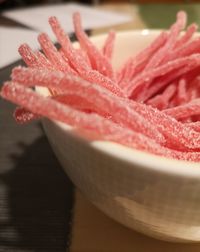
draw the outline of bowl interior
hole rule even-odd
[[[152,169],[162,173],[170,174],[176,176],[185,176],[200,179],[200,164],[198,163],[189,162],[176,160],[158,156],[148,153],[132,149],[115,143],[102,141],[88,141],[89,146],[90,145],[98,151],[104,152],[106,155],[110,155],[114,158],[116,158],[130,163],[134,166],[139,165],[145,169]],[[144,48],[152,41],[157,37],[160,32],[159,30],[136,30],[132,31],[118,32],[116,38],[115,49],[114,47],[113,64],[114,68],[117,69],[132,55],[134,55]],[[96,36],[90,38],[100,49],[103,44],[107,35],[103,34]],[[62,123],[54,121],[55,123],[66,130],[66,134],[70,134],[70,127]],[[47,95],[49,91],[45,88],[36,88],[41,94]],[[78,43],[74,43],[75,48],[79,46]]]

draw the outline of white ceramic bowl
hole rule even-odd
[[[133,229],[153,237],[165,240],[185,242],[200,241],[200,164],[173,160],[153,155],[128,148],[114,143],[101,141],[91,142],[85,140],[73,134],[70,127],[61,123],[47,120],[43,120],[43,125],[51,145],[61,165],[73,182],[88,199],[109,216],[121,223]],[[119,66],[126,58],[144,47],[158,35],[159,31],[152,31],[144,30],[142,31],[129,31],[118,33],[113,60],[115,67]],[[102,35],[91,38],[98,45],[102,45],[106,35]]]

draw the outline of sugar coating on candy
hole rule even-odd
[[[40,115],[45,115],[49,118],[67,123],[71,125],[75,125],[79,126],[79,123],[82,127],[91,128],[98,128],[98,124],[102,122],[92,118],[100,118],[96,115],[90,115],[73,109],[68,106],[49,98],[44,97],[38,94],[32,90],[16,83],[12,83],[6,82],[3,87],[1,91],[1,96],[13,101],[20,106],[24,107],[24,108]],[[108,134],[112,130],[105,126],[105,131],[108,129]]]
[[[173,107],[175,108],[170,108],[165,110],[165,113],[177,119],[180,119],[190,117],[194,115],[200,115],[200,99],[196,99],[188,103],[179,106]]]
[[[68,94],[60,95],[56,95],[51,98],[61,103],[69,105],[74,108],[82,111],[86,111],[91,113],[93,112],[97,112],[96,109],[93,104],[89,103],[87,100],[80,97],[76,95],[70,93]],[[36,119],[42,118],[37,114],[35,114],[22,107],[17,107],[14,112],[14,117],[17,123],[22,124],[27,123],[33,120],[38,120]],[[99,114],[106,118],[106,117],[109,118],[109,115],[102,111],[98,109],[98,114]]]
[[[198,28],[197,24],[194,23],[190,25],[185,32],[186,33],[182,35],[181,38],[178,39],[175,43],[174,47],[177,48],[178,48],[183,45],[187,43],[192,37],[197,30]]]
[[[175,78],[174,75],[177,77],[188,72],[190,70],[200,65],[200,54],[195,54],[188,57],[185,57],[174,60],[166,63],[162,65],[146,71],[144,71],[139,75],[131,82],[129,84],[126,88],[126,90],[129,95],[134,97],[138,93],[138,89],[140,89],[142,85],[143,86],[147,89],[151,83],[155,78],[164,78],[162,81],[164,82],[164,86],[166,84],[165,77],[166,78],[170,81],[171,81]],[[153,85],[156,90],[158,85]],[[174,73],[173,75],[169,72],[173,71]],[[158,84],[159,87],[161,85],[159,84]]]
[[[38,113],[39,115],[43,115],[51,119],[58,120],[71,125],[75,126],[75,128],[81,128],[97,132],[102,135],[113,135],[116,142],[120,141],[120,135],[127,133],[128,137],[126,141],[128,142],[130,138],[136,140],[132,142],[132,145],[136,146],[140,149],[151,150],[154,146],[158,146],[154,141],[146,137],[119,125],[115,124],[115,123],[96,114],[87,114],[83,112],[74,109],[68,106],[58,102],[52,99],[44,97],[40,95],[28,88],[23,86],[16,83],[12,83],[6,82],[1,91],[1,96],[17,104],[34,113]],[[118,137],[118,141],[116,140]]]
[[[49,60],[55,67],[57,69],[64,72],[69,73],[67,72],[71,73],[73,72],[67,62],[65,61],[64,60],[62,56],[58,51],[51,41],[47,34],[43,33],[38,36],[38,40],[46,56]]]
[[[187,16],[186,16],[185,12],[181,11],[177,13],[177,19],[176,23],[173,24],[170,29],[168,39],[164,46],[158,50],[158,51],[150,60],[146,67],[146,69],[150,69],[159,65],[165,57],[166,56],[166,52],[173,48],[174,44],[176,41],[177,37],[181,30],[185,27],[186,23]]]
[[[181,57],[185,57],[196,53],[200,53],[200,39],[199,37],[197,38],[187,42],[186,44],[182,44],[182,45],[176,48],[167,54],[165,58],[165,62],[168,62]]]
[[[186,123],[187,127],[188,126],[194,130],[198,132],[200,132],[200,121],[196,122],[194,122]]]
[[[73,68],[76,69],[76,70],[81,77],[86,80],[91,81],[93,80],[94,82],[107,88],[113,92],[114,93],[120,96],[124,96],[124,95],[121,89],[115,84],[113,80],[112,80],[106,76],[103,75],[99,72],[91,69],[91,68],[87,63],[80,55],[72,46],[68,36],[65,33],[56,17],[52,17],[48,20],[51,26],[53,31],[62,47],[62,49],[64,53],[68,59]]]
[[[187,86],[187,81],[184,79],[180,79],[177,86],[177,104],[181,105],[182,104],[186,103],[188,101]]]
[[[167,36],[166,32],[162,32],[153,42],[142,51],[137,54],[136,56],[130,57],[118,71],[117,74],[118,82],[121,88],[126,88],[127,83],[130,81],[139,73],[144,69],[149,60],[160,47],[166,42]]]
[[[152,106],[160,110],[167,109],[170,103],[170,99],[175,95],[177,88],[175,84],[173,82],[171,85],[167,86],[163,92],[162,93],[155,96],[147,101],[147,104]]]
[[[22,107],[17,107],[14,112],[14,115],[13,115],[17,123],[21,124],[28,123],[28,122],[33,120],[41,118],[40,117],[40,116],[29,111]]]
[[[33,112],[37,111],[40,115],[44,115],[43,114],[51,119],[58,120],[62,121],[75,126],[75,128],[82,128],[86,130],[91,130],[91,132],[98,132],[104,140],[111,140],[131,147],[136,148],[158,154],[165,154],[169,157],[173,157],[175,156],[178,158],[185,159],[193,161],[200,161],[200,154],[195,152],[191,153],[178,152],[162,147],[152,140],[140,134],[115,124],[109,120],[103,118],[97,115],[91,114],[86,114],[82,112],[73,109],[65,105],[63,105],[51,99],[43,97],[32,91],[32,90],[15,83],[6,83],[1,91],[1,95],[6,98],[29,110],[30,108]]]
[[[96,70],[102,74],[112,79],[113,79],[114,75],[113,74],[113,69],[111,64],[108,60],[101,52],[90,40],[87,35],[84,31],[81,24],[81,18],[79,13],[77,12],[73,14],[74,27],[75,33],[77,37],[81,47],[86,51],[89,58],[92,66],[94,70]]]
[[[73,15],[74,28],[80,45],[79,49],[73,46],[68,36],[64,31],[56,17],[50,17],[49,22],[60,46],[59,51],[53,44],[47,34],[43,33],[39,35],[39,39],[43,53],[39,51],[33,51],[28,45],[24,44],[18,50],[28,67],[18,67],[13,69],[11,77],[12,81],[6,82],[1,89],[1,96],[19,106],[15,111],[14,116],[18,123],[25,123],[44,116],[52,120],[58,120],[70,125],[76,130],[77,134],[81,134],[91,140],[96,139],[115,142],[133,148],[149,152],[154,154],[186,161],[200,162],[200,65],[200,37],[192,38],[198,26],[194,23],[188,27],[185,33],[180,33],[185,26],[187,18],[186,13],[180,10],[177,14],[177,20],[168,31],[161,32],[159,36],[149,45],[135,56],[130,56],[120,69],[114,70],[111,63],[115,39],[115,34],[112,30],[105,40],[102,47],[98,48],[92,43],[87,35],[83,30],[79,13]],[[44,98],[31,88],[38,86],[49,88],[50,96]]]
[[[116,33],[114,31],[110,31],[108,34],[108,36],[106,40],[105,39],[105,44],[103,46],[102,51],[103,55],[107,57],[110,61],[112,58],[112,57],[114,49],[114,44],[116,37]]]
[[[48,71],[46,72],[38,70],[22,68],[17,68],[13,70],[12,75],[13,80],[21,83],[25,85],[32,85],[36,83],[39,85],[50,87],[54,87],[60,89],[64,93],[73,93],[86,100],[92,104],[97,108],[102,111],[106,114],[110,114],[114,120],[122,125],[124,125],[155,139],[160,142],[165,140],[164,139],[161,134],[156,130],[154,126],[150,124],[147,120],[134,110],[129,108],[126,103],[124,99],[121,99],[105,89],[100,87],[97,85],[84,81],[79,78],[72,76],[67,76],[61,73],[52,73]]]
[[[90,66],[91,69],[91,64],[88,56],[87,53],[80,48],[77,48],[76,50],[77,56],[78,54],[81,59],[82,57],[85,62],[86,60],[87,65]]]
[[[46,58],[44,54],[39,51],[35,53],[37,58],[38,58],[39,63],[40,61],[41,67],[42,68],[49,69],[53,70],[54,68],[50,61]]]
[[[74,49],[68,36],[64,31],[61,26],[57,18],[55,17],[51,17],[49,20],[52,30],[61,46],[63,52],[66,58],[68,59],[70,66],[80,74],[83,72],[88,71],[90,68],[83,58],[79,56],[81,55],[79,54],[77,54],[75,49]]]
[[[22,57],[25,63],[30,67],[41,67],[42,65],[42,64],[38,59],[37,55],[34,52],[29,46],[30,45],[24,44],[23,44],[19,47],[18,51]]]
[[[181,150],[200,149],[200,134],[194,131],[189,127],[185,126],[183,123],[179,122],[172,117],[150,106],[146,106],[146,105],[138,102],[132,101],[130,101],[130,106],[136,111],[142,115],[152,123],[153,123],[158,130],[165,135],[166,139],[166,143],[165,145],[174,149]]]

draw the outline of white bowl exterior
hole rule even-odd
[[[113,143],[100,142],[90,143],[74,135],[71,131],[69,127],[61,123],[43,120],[43,125],[48,138],[56,155],[62,166],[73,182],[84,194],[87,198],[108,215],[123,224],[138,231],[153,237],[165,240],[187,242],[200,241],[200,165],[187,162],[182,162],[174,160],[170,160],[126,148]],[[139,31],[135,32],[127,32],[118,34],[117,38],[116,51],[119,53],[114,55],[114,62],[116,67],[131,54],[136,52],[148,43],[159,33],[156,32]],[[98,44],[102,44],[106,36],[99,36],[92,39]],[[122,158],[120,152],[124,157],[129,156],[129,158]],[[188,170],[191,166],[192,173]],[[181,174],[181,168],[185,171]],[[115,155],[119,152],[119,156]]]

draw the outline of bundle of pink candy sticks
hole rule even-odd
[[[80,45],[78,49],[74,47],[68,36],[64,31],[56,17],[50,17],[49,23],[60,45],[59,50],[54,46],[47,34],[43,33],[37,37],[43,52],[34,51],[26,44],[20,45],[19,52],[28,67],[17,67],[13,69],[10,81],[5,82],[0,93],[2,97],[18,105],[14,113],[17,122],[24,123],[43,117],[63,122],[71,126],[76,130],[92,138],[115,142],[126,146],[166,157],[196,162],[200,162],[200,37],[193,36],[197,29],[197,24],[191,24],[183,34],[187,21],[187,14],[181,10],[177,15],[177,20],[168,31],[164,31],[148,46],[136,55],[132,56],[118,69],[114,70],[111,62],[114,48],[115,32],[111,31],[107,36],[102,48],[96,48],[82,28],[80,14],[74,12],[73,19],[75,33]],[[33,86],[39,86],[49,88],[50,96],[46,97],[34,91]]]

